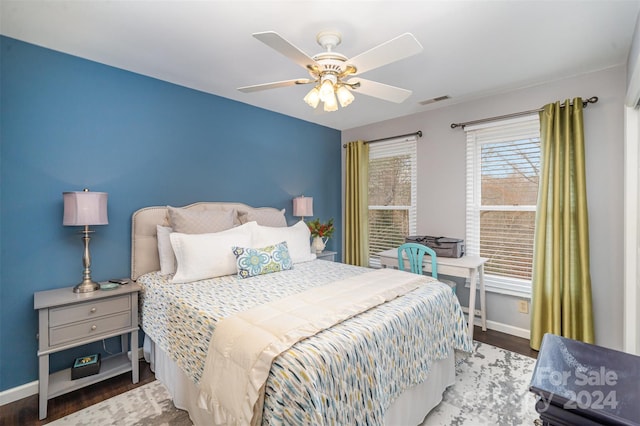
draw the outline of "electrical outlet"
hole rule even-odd
[[[520,313],[528,314],[528,301],[526,300],[519,300],[518,305],[518,309]]]

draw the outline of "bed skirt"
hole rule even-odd
[[[427,380],[402,393],[386,412],[385,417],[385,425],[420,425],[428,413],[441,402],[443,393],[447,388],[455,383],[455,357],[453,351],[448,358],[437,361],[431,366]],[[199,391],[198,387],[162,349],[156,346],[149,337],[145,335],[144,344],[144,356],[158,380],[162,382],[168,390],[176,407],[188,411],[191,419],[196,426],[211,424],[210,413],[197,406]]]

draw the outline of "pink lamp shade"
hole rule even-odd
[[[108,225],[107,206],[107,202],[108,194],[104,192],[92,192],[86,190],[74,192],[63,192],[64,207],[63,226]]]
[[[313,197],[307,197],[301,196],[293,199],[293,216],[308,217],[313,216]]]

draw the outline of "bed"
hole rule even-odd
[[[160,206],[140,209],[132,216],[132,279],[142,286],[140,298],[140,323],[145,335],[145,356],[156,376],[168,389],[176,407],[187,410],[194,424],[403,424],[420,424],[431,409],[441,401],[444,390],[455,382],[454,350],[471,351],[460,305],[448,286],[429,278],[394,270],[380,271],[316,259],[310,252],[308,230],[303,223],[287,226],[283,210],[251,207],[241,203],[202,202],[179,208]],[[211,343],[232,320],[245,313],[328,288],[339,289],[347,282],[374,280],[388,282],[390,276],[379,277],[377,273],[396,274],[412,286],[403,293],[378,302],[361,312],[349,314],[332,325],[301,337],[275,355],[265,375],[251,421],[225,418],[204,403],[203,392],[212,381]],[[241,256],[219,248],[233,240],[233,246],[263,247],[271,239],[286,242],[284,249],[290,261],[289,268],[263,271],[242,279],[238,271]],[[216,258],[214,272],[198,270],[204,258]],[[221,266],[229,263],[228,256],[237,263],[231,274]],[[168,261],[167,233],[174,251]]]

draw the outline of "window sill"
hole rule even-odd
[[[485,291],[495,293],[507,295],[525,299],[531,299],[531,281],[523,280],[512,278],[508,278],[492,275],[485,274],[484,279]],[[470,288],[469,283],[467,282],[464,287]]]

